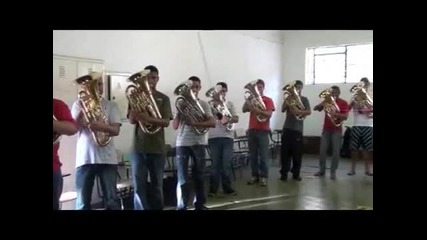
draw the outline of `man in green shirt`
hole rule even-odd
[[[164,128],[168,127],[170,122],[173,118],[171,108],[170,100],[168,96],[156,90],[156,86],[159,79],[159,71],[155,66],[149,65],[143,70],[151,70],[147,77],[148,83],[152,91],[153,97],[158,107],[162,119],[157,119],[149,116],[145,113],[140,113],[132,112],[129,105],[128,110],[128,116],[130,123],[135,125],[133,148],[131,152],[130,158],[132,166],[132,173],[134,189],[134,210],[162,210],[164,206],[163,191],[163,181],[164,167],[166,159],[166,149]],[[153,135],[144,133],[140,127],[138,122],[142,122],[161,127],[159,131]],[[150,177],[151,187],[148,186],[148,173]]]

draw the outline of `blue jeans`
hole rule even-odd
[[[63,187],[63,179],[61,170],[56,172],[53,172],[53,210],[59,210],[60,208],[60,202],[59,202]]]
[[[231,185],[231,177],[230,179],[231,172],[231,168],[233,152],[233,145],[234,147],[233,139],[229,138],[213,138],[209,140],[209,145],[211,153],[212,161],[212,172],[210,182],[210,193],[217,193],[219,185],[222,180],[222,186],[224,193],[230,193],[234,191]]]
[[[187,207],[190,191],[188,181],[188,165],[189,157],[192,157],[193,161],[192,175],[195,189],[195,194],[194,205],[196,208],[201,207],[206,203],[206,199],[204,185],[204,177],[206,161],[205,158],[206,152],[206,147],[203,145],[195,145],[197,146],[185,147],[176,147],[177,171],[178,175],[177,194],[177,208],[180,209]]]
[[[336,169],[337,170],[340,157],[340,152],[342,141],[342,133],[341,131],[337,131],[323,130],[321,138],[320,147],[320,157],[319,161],[320,169],[320,173],[325,173],[326,168],[326,164],[327,152],[329,148],[329,145],[332,144],[332,155],[331,168],[331,172],[335,173]]]
[[[164,206],[163,189],[163,179],[164,167],[166,159],[166,156],[161,154],[147,154],[136,152],[132,152],[130,156],[132,164],[132,175],[134,187],[134,210],[162,210]],[[148,183],[148,173],[150,175],[151,187]]]
[[[252,177],[259,178],[259,177],[264,178],[268,178],[268,163],[267,165],[269,146],[269,131],[261,130],[250,129],[248,135],[249,154],[252,173]]]
[[[95,178],[97,176],[99,177],[104,200],[105,205],[107,210],[119,210],[120,207],[117,196],[117,165],[107,164],[88,164],[81,166],[76,169],[76,192],[77,190],[76,209],[79,210],[91,210],[91,202],[92,192],[94,184]]]

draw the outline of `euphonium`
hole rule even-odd
[[[218,120],[220,120],[224,117],[226,117],[230,119],[233,117],[226,105],[226,101],[222,95],[221,94],[222,85],[216,85],[216,86],[211,88],[207,91],[205,95],[210,98],[212,99],[208,101],[208,102],[211,107],[214,116],[217,116]],[[227,131],[232,131],[234,128],[234,123],[228,123],[224,123]]]
[[[128,81],[131,81],[133,84],[127,87],[125,92],[130,106],[131,110],[136,113],[147,113],[150,117],[158,119],[163,119],[154,98],[152,92],[148,83],[147,76],[150,72],[150,70],[144,70],[134,74],[128,78]],[[154,134],[161,130],[161,127],[151,124],[138,121],[140,127],[143,132],[147,134]]]
[[[174,94],[178,96],[175,102],[176,109],[181,115],[184,119],[193,121],[194,122],[202,122],[206,120],[205,113],[199,102],[196,97],[191,88],[192,84],[191,79],[185,82],[178,85],[174,90]],[[196,133],[200,135],[207,133],[208,128],[200,127],[193,127]]]
[[[246,101],[254,107],[261,110],[265,111],[266,107],[258,90],[256,86],[256,81],[252,81],[244,86],[245,92],[244,97]],[[257,115],[256,117],[259,122],[264,122],[268,119],[267,118],[261,115]]]
[[[283,87],[284,94],[286,105],[288,105],[291,111],[301,110],[305,110],[305,108],[297,91],[295,87],[295,81],[292,81],[294,82],[288,84]],[[297,120],[304,120],[306,116],[296,115],[295,114]]]
[[[323,99],[322,104],[324,110],[327,116],[333,124],[337,127],[341,126],[344,123],[341,119],[333,117],[332,114],[341,112],[339,107],[336,103],[335,99],[331,94],[332,90],[330,88],[323,90],[319,95],[319,97]]]
[[[350,91],[353,95],[352,101],[353,101],[358,108],[365,108],[372,109],[373,107],[373,101],[369,95],[365,88],[365,83],[362,81],[360,81],[360,82],[354,85],[350,90]],[[371,113],[367,116],[373,117],[373,113]]]
[[[102,98],[98,91],[98,81],[102,79],[102,74],[94,72],[93,73],[77,78],[74,82],[81,86],[81,89],[78,94],[78,100],[81,108],[83,112],[84,120],[89,124],[93,122],[102,121],[108,124],[108,120],[106,116],[101,102]],[[109,144],[112,138],[108,133],[99,131],[91,131],[94,140],[98,146],[105,146]]]
[[[59,142],[61,137],[62,136],[58,133],[57,132],[53,132],[53,145]],[[57,120],[57,119],[53,114],[53,120]]]

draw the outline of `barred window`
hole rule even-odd
[[[306,75],[305,79],[306,84],[328,84],[351,83],[357,83],[362,77],[366,77],[373,83],[373,43],[367,43],[365,44],[358,44],[333,46],[310,48],[306,48]]]

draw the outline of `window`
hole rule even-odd
[[[373,83],[373,43],[368,43],[370,44],[345,45],[325,47],[309,48],[306,51],[306,84],[327,84],[350,83],[356,83],[363,77],[367,77]]]

